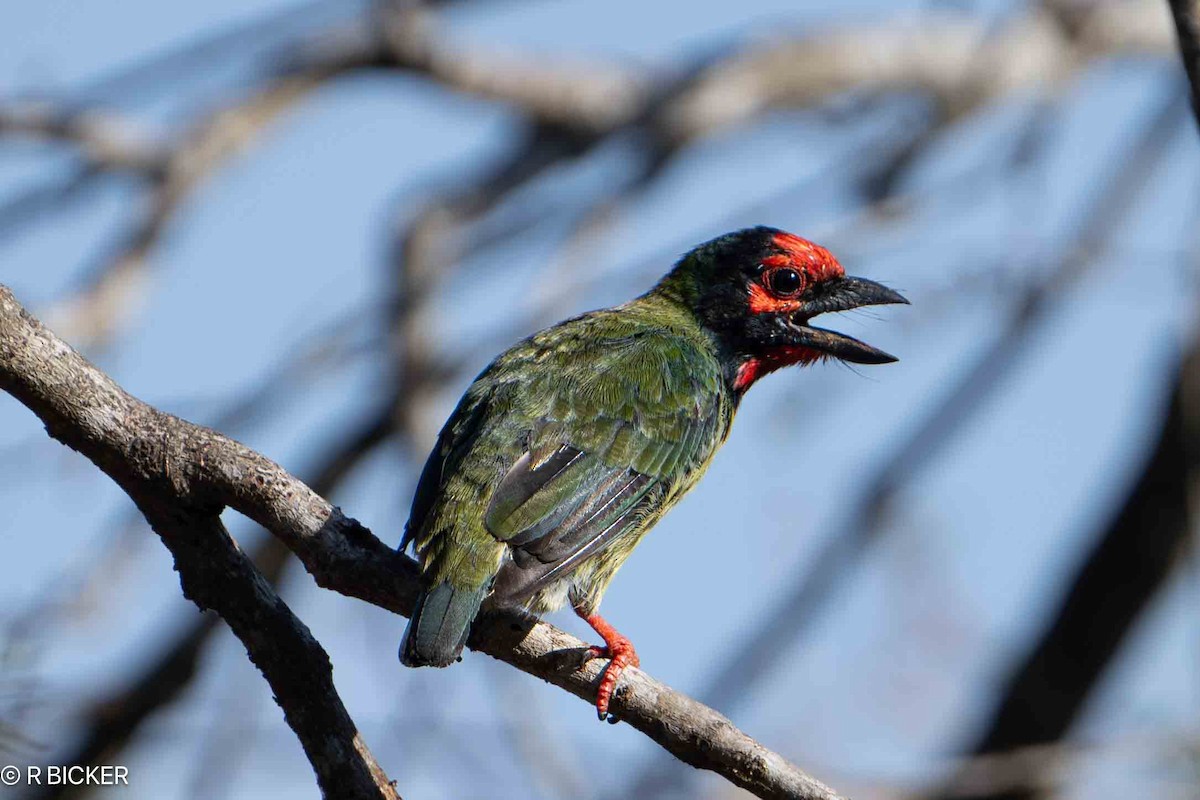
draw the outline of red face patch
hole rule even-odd
[[[800,346],[781,346],[767,351],[760,356],[751,358],[741,364],[738,369],[734,381],[734,389],[739,392],[744,392],[759,379],[769,373],[785,367],[797,364],[808,364],[819,360],[827,355],[820,351]]]
[[[789,233],[779,233],[772,238],[773,244],[781,250],[790,258],[791,266],[806,273],[814,281],[822,281],[845,276],[844,269],[837,260],[827,249],[808,240]]]
[[[760,283],[756,282],[750,285],[749,294],[749,310],[753,313],[788,313],[800,309],[801,301],[794,298],[778,298]]]
[[[788,233],[780,233],[773,236],[772,243],[779,251],[762,259],[763,273],[749,287],[748,307],[751,313],[787,314],[800,310],[803,301],[798,297],[808,285],[842,277],[846,274],[837,259],[826,249],[810,241]],[[799,346],[782,346],[769,349],[746,361],[739,368],[734,382],[735,390],[743,391],[764,375],[792,364],[810,363],[825,357],[821,351]],[[795,274],[786,276],[791,282],[775,280],[780,272],[793,270],[800,275],[797,283]],[[785,293],[777,290],[785,284],[790,291]]]
[[[749,312],[754,313],[790,313],[799,309],[802,302],[796,297],[804,288],[813,283],[844,276],[844,270],[836,259],[828,250],[805,239],[786,233],[778,233],[772,239],[772,244],[781,251],[764,258],[761,263],[765,269],[760,279],[749,286]],[[782,273],[794,281],[799,275],[799,282],[790,287],[791,291],[785,293],[776,290],[780,282],[773,279]]]

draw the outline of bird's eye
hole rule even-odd
[[[803,278],[796,270],[785,268],[771,271],[766,277],[767,286],[777,295],[791,295],[797,293],[804,285]]]

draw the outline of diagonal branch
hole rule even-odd
[[[1200,125],[1200,3],[1195,0],[1169,0],[1176,26],[1179,47],[1183,64],[1191,89],[1191,99],[1193,110]]]
[[[207,431],[155,410],[128,395],[23,311],[7,289],[0,285],[0,385],[40,415],[51,434],[94,461],[125,490],[172,553],[185,595],[202,608],[215,610],[229,624],[263,674],[302,745],[326,798],[399,800],[399,796],[362,741],[333,684],[329,656],[225,530],[219,516],[224,504],[211,502],[204,491],[192,491],[191,468],[178,457],[184,453],[199,460],[199,472],[205,471],[205,451],[193,449]],[[187,442],[172,441],[179,434],[190,435]]]
[[[341,701],[332,679],[332,666],[326,652],[229,535],[217,515],[205,510],[183,511],[173,498],[145,488],[130,493],[174,557],[184,594],[200,606],[217,611],[244,644],[250,658],[266,678],[287,721],[297,735],[313,767],[324,798],[400,800],[399,795],[370,752]]]
[[[324,684],[328,664],[317,664],[324,652],[259,577],[216,520],[223,507],[231,507],[264,526],[296,553],[319,585],[403,614],[410,613],[419,583],[416,564],[384,543],[269,459],[218,433],[154,409],[130,395],[27,313],[7,288],[0,286],[0,386],[30,408],[45,424],[50,435],[89,458],[131,495],[175,554],[186,594],[223,612],[267,678],[329,792],[329,748],[314,747],[308,740],[314,719],[296,706],[305,699],[326,701],[325,715],[335,719],[344,712],[330,682],[325,698],[314,698],[311,689]],[[614,702],[616,714],[688,764],[716,772],[763,798],[838,798],[837,794],[745,734],[722,715],[632,668]],[[602,665],[594,660],[576,669],[583,642],[547,624],[509,613],[497,613],[476,623],[469,645],[591,702]],[[315,684],[296,698],[297,685],[266,667],[283,644],[288,658],[303,659]],[[357,738],[341,754],[364,765],[376,780],[385,780]],[[345,717],[341,729],[324,731],[334,737],[351,722]]]
[[[57,754],[50,763],[85,765],[111,763],[150,716],[179,697],[196,675],[201,657],[213,633],[219,629],[217,616],[209,615],[195,621],[190,628],[177,636],[151,663],[123,688],[113,695],[102,698],[85,716],[82,735],[72,748]],[[335,489],[356,464],[385,440],[391,429],[390,412],[386,409],[367,420],[333,451],[325,456],[308,480],[317,491],[326,494]],[[296,562],[288,558],[289,551],[277,538],[267,537],[248,554],[269,585],[278,586],[286,568]],[[81,795],[81,787],[64,784],[48,784],[27,796],[29,800],[60,800]],[[244,404],[220,416],[228,420],[248,411]]]

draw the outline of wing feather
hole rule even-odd
[[[472,547],[473,529],[507,545],[510,558],[503,562],[492,588],[495,603],[520,605],[541,588],[568,575],[623,536],[637,534],[647,519],[689,487],[723,438],[733,414],[716,360],[697,343],[666,329],[632,329],[621,314],[599,311],[535,336],[500,357],[479,376],[446,426],[423,472],[404,540],[416,539],[423,558],[436,569],[452,570],[452,563],[440,564],[438,555]],[[485,507],[472,512],[469,497],[487,491]]]
[[[705,376],[681,367],[678,348],[662,347],[662,339],[621,340],[621,366],[593,354],[580,354],[581,369],[538,387],[549,392],[540,418],[529,429],[527,450],[502,477],[484,514],[487,531],[511,547],[511,563],[503,567],[493,591],[497,602],[516,604],[568,573],[637,526],[667,497],[675,483],[707,460],[715,446],[723,407],[717,392],[703,382]]]

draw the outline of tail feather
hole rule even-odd
[[[441,583],[424,591],[419,597],[400,646],[400,661],[409,667],[428,666],[446,667],[456,661],[465,645],[471,624],[488,592],[487,585],[472,590],[455,587],[448,583]]]

